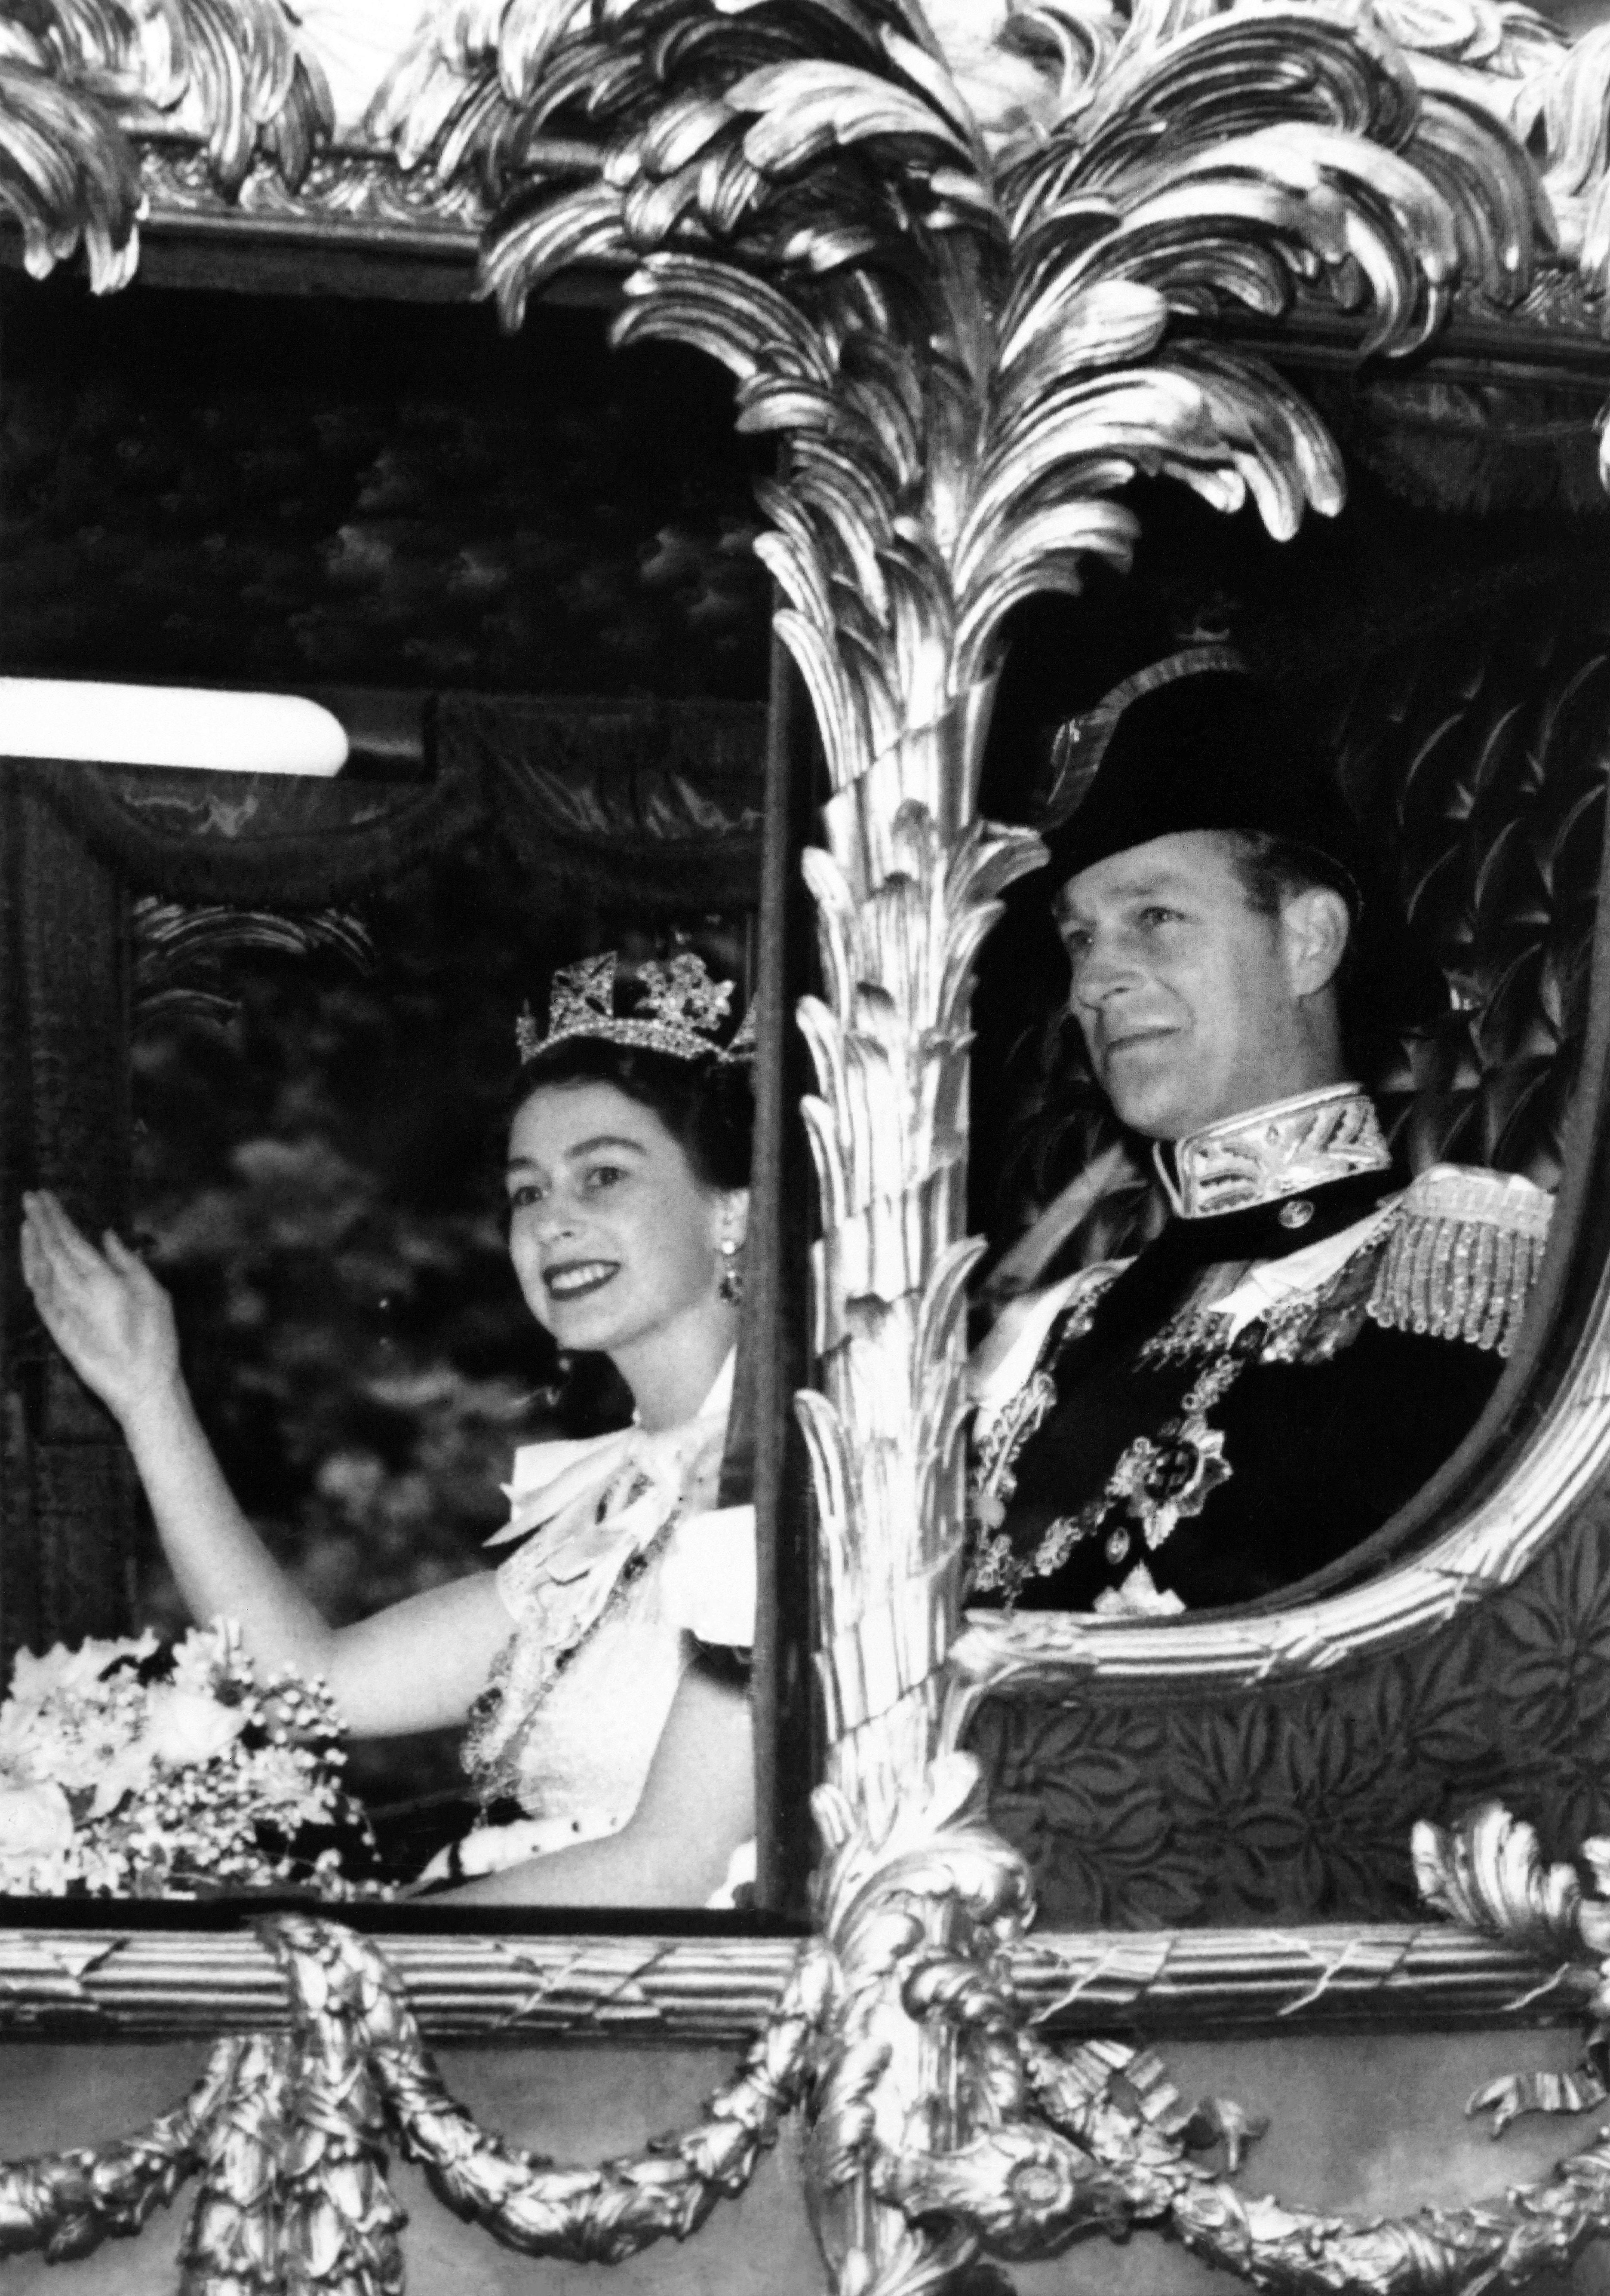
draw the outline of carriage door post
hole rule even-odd
[[[127,1231],[131,1182],[130,988],[126,887],[44,796],[37,772],[0,761],[0,1666],[6,1678],[16,1649],[126,1631],[131,1612],[136,1530],[135,1483],[117,1424],[70,1371],[41,1328],[21,1275],[17,1244],[23,1188],[49,1186],[94,1235],[113,1224]]]

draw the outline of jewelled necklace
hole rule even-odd
[[[522,1754],[536,1720],[561,1678],[627,1602],[634,1587],[667,1546],[686,1509],[680,1497],[652,1535],[628,1555],[620,1567],[605,1600],[580,1633],[555,1652],[546,1677],[504,1743],[496,1743],[519,1632],[513,1633],[493,1665],[487,1685],[472,1705],[459,1759],[484,1804],[510,1791],[519,1775]],[[651,1479],[637,1469],[623,1494],[617,1494],[612,1483],[599,1498],[596,1519],[628,1506],[652,1488]]]
[[[1138,1534],[1148,1553],[1156,1553],[1181,1521],[1200,1514],[1214,1491],[1229,1480],[1234,1470],[1225,1455],[1226,1435],[1208,1423],[1208,1414],[1220,1402],[1257,1350],[1256,1341],[1223,1351],[1206,1365],[1169,1418],[1152,1434],[1136,1437],[1124,1450],[1099,1494],[1074,1513],[1055,1518],[1032,1550],[1019,1555],[1001,1530],[981,1541],[973,1584],[979,1591],[999,1592],[1009,1610],[1029,1578],[1054,1575],[1078,1547],[1101,1535],[1106,1561],[1115,1568],[1130,1557]]]

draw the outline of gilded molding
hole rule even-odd
[[[1411,21],[1328,6],[1138,10],[1127,21],[1077,3],[1037,12],[1058,39],[1020,44],[1035,82],[1031,135],[979,118],[916,9],[837,8],[833,64],[801,62],[799,27],[746,13],[739,37],[688,0],[686,52],[670,44],[664,12],[559,10],[540,29],[511,12],[506,51],[431,28],[404,73],[412,157],[438,122],[435,166],[509,168],[482,274],[509,323],[576,261],[636,261],[616,340],[673,339],[705,349],[736,377],[740,426],[787,439],[787,478],[761,491],[770,529],[757,546],[787,601],[776,623],[814,705],[832,791],[805,876],[817,906],[824,992],[801,1010],[819,1088],[803,1105],[823,1205],[813,1283],[819,1388],[800,1398],[817,1496],[820,1669],[830,1721],[822,1916],[834,2005],[809,2100],[809,2200],[835,2285],[886,2295],[936,2286],[973,2255],[1041,2253],[1096,2223],[1157,2223],[1236,2270],[1317,2286],[1377,2262],[1384,2285],[1453,2284],[1503,2266],[1508,2232],[1381,2234],[1256,2210],[1187,2157],[1185,2133],[1140,2119],[1080,2062],[1049,2059],[1025,2034],[1006,1952],[1032,1915],[1025,1869],[984,1822],[975,1765],[953,1752],[943,1704],[958,1593],[962,1288],[975,1250],[961,1234],[967,1006],[973,961],[1005,887],[1039,857],[1031,840],[979,822],[975,794],[1005,615],[1022,596],[1077,586],[1088,558],[1126,565],[1136,528],[1114,492],[1139,468],[1169,473],[1228,511],[1251,497],[1277,538],[1343,502],[1341,460],[1310,409],[1257,357],[1179,324],[1288,315],[1301,289],[1349,316],[1356,351],[1402,355],[1436,340],[1464,291],[1500,311],[1522,302],[1554,243],[1548,197],[1488,81],[1538,64],[1526,18]],[[581,86],[607,162],[567,186],[519,181],[517,142]],[[1572,2240],[1598,2229],[1585,2166]]]
[[[140,222],[162,229],[194,221],[402,252],[415,241],[466,258],[489,224],[491,258],[536,184],[596,176],[606,152],[596,136],[550,135],[544,125],[552,53],[573,24],[447,12],[427,20],[381,90],[357,139],[336,147],[333,103],[316,46],[281,0],[238,0],[207,12],[185,4],[135,17],[109,4],[69,8],[52,3],[37,25],[10,27],[1,67],[11,128],[0,127],[0,202],[24,231],[29,267],[40,275],[83,247],[97,291],[125,284],[138,263]],[[1453,202],[1430,326],[1451,315],[1512,332],[1518,358],[1538,336],[1602,343],[1610,327],[1610,243],[1601,222],[1606,161],[1605,68],[1596,41],[1570,42],[1535,14],[1449,0],[1446,4],[1377,6],[1372,13],[1413,81],[1417,140],[1434,174],[1452,184],[1483,139],[1505,138],[1514,157],[1507,184]],[[1099,104],[1147,40],[1185,35],[1211,47],[1228,9],[1138,12],[1130,24],[1097,0],[1060,0],[1039,13],[1060,50],[1054,62],[1020,9],[1006,11],[982,85],[962,84],[998,147],[1014,115]],[[1296,277],[1249,299],[1277,328],[1284,314],[1323,323],[1359,299]],[[1430,212],[1401,179],[1397,200],[1425,230]],[[1257,152],[1251,173],[1278,181],[1277,157]],[[1389,266],[1354,250],[1379,291]]]
[[[770,2016],[799,1956],[796,1940],[579,1935],[519,1937],[391,1934],[377,1941],[431,2040],[519,2035],[538,2041],[741,2042]],[[32,1930],[0,1931],[0,2032],[103,2032],[152,2037],[281,2027],[289,2014],[281,1968],[259,1936],[251,1931]]]
[[[466,180],[442,186],[399,170],[390,155],[369,150],[323,147],[311,157],[305,173],[293,188],[271,161],[259,159],[232,192],[221,184],[203,141],[171,134],[138,137],[143,183],[152,228],[186,220],[224,221],[333,243],[356,235],[367,247],[422,243],[472,262],[489,209],[477,187]]]
[[[1592,1984],[1563,1963],[1540,1980],[1535,1960],[1513,1941],[1437,1923],[1065,1933],[1033,1929],[1002,1948],[1012,1988],[1027,2021],[1048,2032],[1261,2030],[1335,2015],[1373,2022],[1430,2013],[1450,2022],[1533,2021],[1576,2014]],[[538,2044],[743,2045],[768,2021],[798,1960],[796,1940],[588,1936],[513,1937],[382,1934],[375,1940],[430,2042],[519,2038]],[[29,1930],[0,1931],[0,2036],[158,2038],[283,2028],[290,2013],[279,1964],[253,1932]]]
[[[251,2052],[265,2045],[233,2039],[221,2041],[212,2053],[206,2070],[182,2104],[129,2137],[94,2150],[77,2150],[0,2165],[0,2257],[41,2248],[52,2262],[88,2254],[107,2237],[136,2234],[155,2209],[170,2202],[183,2182],[201,2166],[215,2128]]]
[[[1137,529],[1116,491],[1140,468],[1173,476],[1225,511],[1253,498],[1275,537],[1343,502],[1341,458],[1310,408],[1259,357],[1199,331],[1225,315],[1277,322],[1304,289],[1348,317],[1356,351],[1401,355],[1436,339],[1463,288],[1507,310],[1525,296],[1550,241],[1545,194],[1501,111],[1472,91],[1476,30],[1413,22],[1437,61],[1405,50],[1378,18],[1343,6],[1139,9],[1127,21],[1075,0],[1036,13],[1047,44],[1021,40],[1018,120],[979,116],[916,8],[837,8],[831,64],[800,60],[816,26],[745,12],[731,28],[687,0],[686,51],[669,40],[665,11],[560,9],[541,24],[512,12],[495,53],[444,16],[398,75],[397,132],[447,180],[472,162],[503,174],[506,194],[487,237],[482,281],[510,322],[575,262],[633,262],[616,340],[673,339],[705,349],[736,376],[740,426],[787,439],[787,478],[761,490],[770,529],[757,546],[787,601],[776,622],[813,703],[831,781],[823,849],[804,860],[818,913],[824,994],[801,1009],[819,1088],[803,1105],[823,1205],[814,1288],[819,1388],[800,1398],[817,1495],[820,1670],[833,1731],[820,1809],[828,1853],[823,1920],[841,2005],[811,2105],[810,2202],[836,2284],[885,2292],[933,2286],[981,2246],[1026,2253],[1119,2208],[1107,2184],[1039,2113],[1003,1954],[1031,1913],[1025,1871],[982,1820],[975,1765],[942,1749],[961,1534],[963,1286],[976,1250],[962,1234],[968,999],[973,962],[1005,887],[1039,857],[1033,840],[978,821],[976,789],[1005,614],[1035,591],[1076,591],[1088,558],[1126,566]],[[579,87],[607,162],[568,185],[520,180],[519,135],[549,127]],[[1483,67],[1514,71],[1525,45],[1523,19],[1504,17]]]
[[[1233,2180],[1261,2124],[1230,2099],[1185,2103],[1157,2056],[1119,2041],[1087,2039],[1056,2051],[1025,2020],[1009,1963],[996,1950],[1023,1911],[1016,1880],[973,1830],[963,1768],[938,1763],[956,1800],[933,1810],[928,1852],[949,1870],[949,1889],[924,1863],[919,1812],[907,1812],[898,1856],[854,1873],[854,1899],[864,1940],[825,1924],[840,1970],[861,1970],[840,2012],[834,2069],[814,2098],[814,2196],[830,2261],[850,2286],[834,2199],[860,2164],[875,2193],[904,2218],[908,2232],[885,2247],[879,2290],[932,2288],[976,2256],[1021,2259],[1055,2253],[1079,2234],[1151,2228],[1239,2277],[1306,2292],[1364,2288],[1383,2296],[1523,2284],[1543,2265],[1559,2270],[1610,2228],[1610,2141],[1604,2136],[1540,2182],[1473,2209],[1425,2208],[1399,2219],[1350,2220],[1246,2196]],[[1610,1948],[1610,1915],[1602,1900],[1585,1900],[1569,1867],[1544,1871],[1532,1832],[1491,1808],[1449,1834],[1422,1828],[1416,1846],[1423,1890],[1458,1920],[1512,1944],[1532,1961],[1572,1959],[1597,2013]],[[950,2085],[930,2096],[925,2120],[891,2113],[888,2074],[899,2036],[875,2010],[892,1984],[932,2050],[941,2029],[954,2040]],[[1580,2074],[1521,2077],[1488,2085],[1467,2110],[1493,2112],[1497,2130],[1521,2111],[1581,2111],[1607,2094],[1596,2057],[1605,2030],[1595,2021]],[[1610,1882],[1610,1845],[1587,1844],[1582,1854]],[[972,1923],[961,1940],[936,1917],[937,1906]],[[829,1867],[830,1892],[847,1862],[842,1849]]]

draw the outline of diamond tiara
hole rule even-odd
[[[714,980],[697,954],[685,950],[669,958],[644,960],[623,972],[613,951],[554,971],[550,988],[547,1034],[540,1034],[529,1004],[515,1023],[516,1046],[522,1064],[563,1041],[584,1037],[655,1050],[680,1059],[746,1059],[753,1050],[752,1007],[729,1045],[723,1048],[719,1036],[732,1004],[734,984]],[[631,1001],[628,1012],[617,1013],[618,996],[624,990]]]

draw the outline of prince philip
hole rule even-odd
[[[1170,1213],[1161,1234],[1135,1258],[1088,1267],[1011,1304],[974,1359],[973,1584],[978,1595],[1027,1607],[1154,1616],[1262,1598],[1308,1578],[1381,1528],[1449,1456],[1478,1416],[1515,1338],[1543,1248],[1551,1200],[1524,1178],[1440,1164],[1414,1177],[1396,1159],[1349,1054],[1348,1001],[1358,993],[1361,941],[1383,939],[1357,829],[1338,792],[1253,679],[1223,657],[1180,657],[1131,682],[1064,743],[1054,909],[1070,967],[1070,1001],[1094,1078],[1121,1125],[1148,1148]]]

